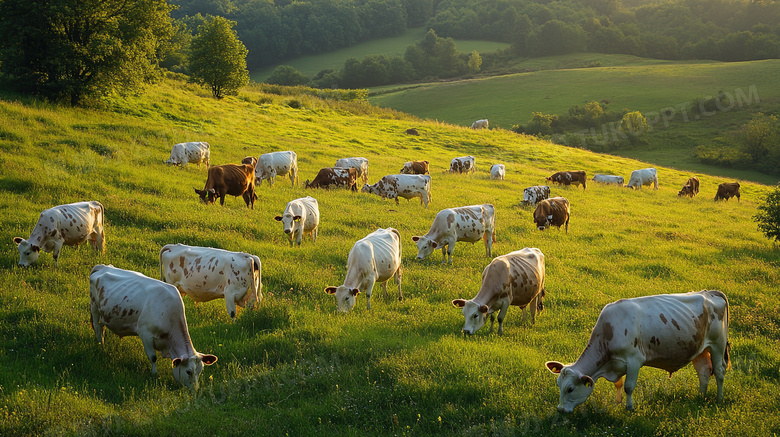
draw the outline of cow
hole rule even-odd
[[[595,182],[606,184],[615,184],[620,186],[624,186],[624,178],[621,176],[610,175],[600,174],[595,174],[592,179]]]
[[[356,180],[357,176],[357,171],[353,168],[327,167],[319,170],[318,174],[311,183],[308,179],[305,182],[305,188],[324,188],[328,189],[332,187],[336,188],[345,187],[353,192],[357,192]]]
[[[418,250],[417,260],[422,260],[431,254],[435,249],[440,248],[443,256],[443,263],[451,264],[455,244],[459,241],[474,243],[482,239],[486,250],[486,256],[490,257],[492,253],[492,245],[495,240],[495,207],[491,204],[482,204],[441,210],[437,213],[429,230],[424,236],[413,236],[412,240],[416,243]]]
[[[411,128],[406,130],[406,134],[415,136],[419,136],[420,135],[416,128]]]
[[[361,192],[378,195],[385,199],[394,199],[397,205],[399,196],[408,200],[412,198],[419,197],[426,209],[431,199],[431,175],[423,175],[398,174],[400,175],[386,175],[373,185],[366,184],[362,187]]]
[[[570,216],[570,205],[568,200],[563,197],[556,197],[547,199],[538,203],[533,214],[534,221],[541,232],[550,226],[557,226],[559,230],[562,225],[565,225],[565,230],[568,234],[568,227]]]
[[[525,188],[523,192],[523,199],[520,204],[524,206],[535,205],[541,201],[549,198],[550,194],[550,187],[545,185],[546,186],[534,186]]]
[[[77,246],[89,240],[94,250],[104,251],[105,247],[104,224],[104,206],[95,200],[55,206],[40,213],[37,223],[27,240],[20,237],[13,238],[13,242],[17,245],[20,256],[18,263],[19,267],[27,267],[33,264],[38,260],[41,250],[48,253],[52,253],[56,267],[62,246]]]
[[[736,182],[731,183],[721,183],[718,188],[714,201],[723,200],[728,200],[732,197],[736,197],[740,202],[740,184]]]
[[[537,310],[541,312],[543,307],[545,272],[545,257],[538,248],[526,248],[494,258],[482,273],[482,285],[477,295],[470,300],[456,299],[452,301],[453,305],[462,309],[465,320],[463,332],[468,335],[472,335],[484,325],[488,314],[491,320],[490,331],[492,333],[495,314],[498,310],[498,334],[503,334],[503,322],[510,305],[519,306],[523,311],[523,323],[525,323],[527,310],[530,309],[531,324],[535,323],[535,318]]]
[[[205,163],[206,167],[209,168],[210,150],[210,145],[206,142],[187,142],[175,144],[172,148],[170,157],[166,162],[166,164],[173,165],[180,165],[181,167],[185,167],[190,163],[197,164],[199,168],[201,163]]]
[[[471,126],[471,129],[488,129],[489,125],[488,119],[481,119],[473,122]]]
[[[401,258],[401,242],[399,230],[392,228],[378,229],[355,243],[348,256],[346,276],[342,286],[330,286],[325,289],[326,293],[335,295],[338,311],[347,312],[355,306],[357,295],[361,292],[365,292],[367,297],[367,310],[371,309],[370,301],[374,284],[380,282],[385,296],[387,296],[387,283],[390,278],[394,278],[398,287],[398,297],[399,301],[403,299],[401,288],[402,271]]]
[[[561,171],[555,173],[546,179],[546,181],[559,184],[560,185],[565,185],[567,186],[572,184],[577,185],[582,185],[585,190],[586,188],[587,177],[585,171]]]
[[[698,194],[699,190],[699,180],[696,176],[689,178],[687,182],[683,185],[682,189],[678,193],[678,197],[682,197],[687,196],[693,198]]]
[[[335,167],[346,168],[354,168],[356,171],[356,175],[358,178],[362,178],[363,182],[367,184],[368,176],[368,172],[369,162],[367,158],[359,157],[354,157],[352,158],[341,158],[336,161]]]
[[[254,168],[256,166],[257,162],[257,158],[256,158],[252,156],[246,156],[241,160],[241,164],[246,164],[250,165]]]
[[[474,173],[476,169],[474,156],[469,155],[469,156],[453,158],[451,162],[450,171],[452,173]]]
[[[491,179],[505,180],[505,165],[503,164],[494,164],[491,168],[490,173],[491,171]]]
[[[717,383],[717,396],[719,403],[723,398],[723,381],[726,370],[730,367],[728,333],[729,317],[728,300],[724,293],[716,290],[703,290],[698,292],[658,295],[619,300],[604,306],[597,320],[585,349],[574,364],[564,365],[556,361],[546,362],[546,368],[558,375],[557,381],[560,391],[558,412],[569,413],[588,398],[592,392],[596,381],[601,377],[616,384],[616,403],[622,402],[621,386],[626,392],[626,410],[633,410],[632,394],[636,386],[640,367],[648,366],[666,370],[669,375],[692,362],[698,376],[700,393],[705,396],[710,376],[714,373]]]
[[[257,199],[255,192],[254,168],[248,164],[224,164],[226,165],[213,166],[208,169],[208,175],[203,191],[196,188],[193,190],[199,195],[201,202],[212,205],[217,197],[220,201],[220,205],[224,206],[225,195],[242,196],[248,208],[253,209],[255,200]]]
[[[409,161],[404,163],[402,168],[400,171],[401,174],[418,174],[420,175],[429,174],[429,161],[426,160],[422,161]]]
[[[235,320],[237,310],[236,306],[243,308],[248,305],[250,308],[262,301],[261,264],[259,257],[243,252],[232,252],[216,248],[191,246],[180,244],[167,244],[161,250],[159,256],[161,280],[175,286],[182,295],[188,295],[197,303],[224,298],[227,311],[231,319]]]
[[[258,157],[256,165],[254,169],[255,185],[259,188],[262,184],[262,180],[268,180],[268,184],[272,187],[277,176],[282,176],[289,175],[291,182],[291,187],[294,187],[298,181],[298,175],[297,154],[292,151],[280,151],[263,154]]]
[[[657,170],[654,168],[646,168],[644,169],[636,170],[632,171],[627,187],[634,189],[641,189],[642,186],[654,184],[655,191],[658,189],[658,183]]]
[[[156,349],[163,357],[172,359],[173,376],[177,383],[194,391],[198,390],[198,379],[205,365],[210,365],[217,361],[216,355],[198,353],[192,344],[188,329],[183,301],[177,290],[174,286],[138,273],[101,264],[94,267],[89,275],[90,287],[90,322],[99,344],[103,344],[106,327],[120,337],[131,336],[140,336],[145,352],[151,363],[152,375],[158,375],[156,364],[157,360]]]
[[[282,215],[275,216],[274,220],[282,222],[284,232],[288,237],[291,248],[295,244],[300,246],[304,234],[309,234],[315,243],[317,239],[320,216],[317,199],[309,196],[297,199],[288,202]]]

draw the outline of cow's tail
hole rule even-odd
[[[724,359],[726,370],[731,370],[730,351],[730,343],[727,339],[724,354]],[[729,303],[727,298],[725,294],[722,294],[722,298],[725,300],[726,304],[725,313],[725,317],[726,331],[728,331],[729,321],[730,321],[729,308]]]
[[[166,282],[164,271],[163,259],[162,259],[164,251],[168,251],[171,250],[166,247],[163,247],[160,252],[159,255],[160,276],[160,278],[161,282]]]
[[[540,293],[537,302],[537,312],[541,313],[543,311],[544,307],[543,300],[546,295],[546,291],[543,287]]]
[[[259,258],[255,255],[251,255],[252,265],[252,289],[253,293],[256,297],[256,301],[254,305],[259,306],[262,299],[262,295],[261,262]],[[257,273],[257,277],[255,280],[255,270]]]
[[[100,206],[100,218],[102,234],[103,234],[101,239],[100,237],[100,243],[98,247],[98,249],[102,252],[106,251],[105,250],[105,231],[104,226],[105,228],[104,211],[105,209],[102,203],[98,202]]]

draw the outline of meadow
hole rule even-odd
[[[4,435],[573,435],[768,435],[780,433],[780,318],[779,313],[780,249],[761,235],[751,217],[770,186],[742,180],[742,201],[713,202],[717,184],[733,179],[658,167],[660,189],[633,190],[590,183],[587,188],[553,187],[553,194],[568,197],[573,208],[569,230],[536,231],[529,208],[520,207],[523,187],[540,184],[554,171],[572,169],[625,176],[649,163],[564,147],[502,130],[476,131],[368,105],[263,93],[251,85],[238,96],[214,101],[206,91],[170,78],[143,96],[118,99],[99,109],[68,108],[16,98],[0,99],[0,186],[3,190],[0,263],[0,432]],[[159,277],[158,252],[166,243],[184,243],[253,253],[262,259],[263,301],[257,309],[241,311],[232,323],[221,299],[197,306],[183,298],[195,349],[220,359],[201,374],[201,391],[194,395],[175,385],[167,359],[158,360],[159,378],[153,378],[139,339],[106,333],[106,345],[99,347],[89,324],[88,273],[95,264],[105,263]],[[732,369],[726,374],[724,403],[716,403],[714,381],[703,400],[692,366],[669,376],[665,371],[644,367],[634,394],[635,412],[613,403],[614,386],[601,380],[589,400],[570,415],[557,414],[558,388],[544,361],[574,362],[584,348],[601,307],[616,299],[717,288],[729,296]],[[440,252],[418,262],[412,236],[425,234],[439,209],[488,202],[496,206],[497,240],[493,247],[494,257],[525,247],[537,247],[546,255],[546,306],[534,325],[521,323],[521,311],[510,307],[501,336],[484,328],[467,339],[461,333],[463,315],[450,301],[475,296],[488,259],[481,244],[457,244],[452,265],[441,264]],[[254,211],[246,209],[241,198],[228,198],[224,207],[201,204],[193,190],[206,182],[206,168],[165,166],[173,143],[198,140],[210,142],[212,164],[237,163],[245,156],[290,149],[297,152],[301,185],[279,178],[273,187],[260,186]],[[379,227],[397,227],[403,239],[403,302],[375,287],[371,312],[361,294],[352,313],[336,314],[334,300],[323,288],[341,284],[351,244]],[[28,236],[41,211],[57,204],[96,199],[106,206],[106,252],[97,254],[87,246],[62,250],[58,268],[47,253],[32,268],[17,268],[18,252],[11,238]],[[370,182],[399,171],[404,161],[421,158],[431,161],[432,203],[426,210],[416,201],[396,203],[362,193],[304,190],[303,181],[341,157],[364,156],[370,160]],[[322,219],[318,242],[290,248],[275,217],[289,200],[307,195],[318,198]],[[445,172],[453,156],[475,155],[476,175],[454,175]],[[677,191],[692,173],[701,179],[701,193],[695,199],[677,198]],[[487,172],[493,162],[507,165],[506,181],[491,181]],[[405,135],[414,126],[421,136]]]

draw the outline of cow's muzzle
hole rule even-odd
[[[572,412],[574,410],[572,409],[568,409],[561,405],[558,405],[557,407],[557,411],[560,413],[568,414]]]
[[[284,232],[286,234],[290,234],[292,232],[291,229],[285,229]]]

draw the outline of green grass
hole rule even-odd
[[[191,84],[169,81],[150,89],[147,95],[114,101],[106,110],[72,109],[31,102],[1,100],[0,185],[3,189],[0,272],[0,434],[241,435],[570,435],[574,434],[643,435],[766,435],[778,432],[780,344],[779,283],[780,250],[761,235],[750,219],[769,186],[743,181],[742,202],[712,202],[717,184],[730,179],[699,173],[702,193],[693,200],[675,196],[690,173],[659,166],[661,189],[634,191],[591,183],[587,190],[553,187],[553,192],[572,201],[570,231],[535,231],[529,209],[519,207],[522,189],[563,168],[624,175],[647,163],[563,147],[503,131],[478,131],[419,119],[359,103],[349,104],[298,96],[302,109],[289,108],[289,97],[262,95],[253,87],[219,102]],[[712,385],[705,400],[698,395],[695,371],[687,366],[668,380],[665,372],[645,367],[640,374],[633,414],[614,404],[611,384],[600,380],[592,397],[570,416],[556,414],[558,394],[554,376],[543,367],[546,360],[574,361],[582,350],[602,306],[617,299],[718,288],[730,297],[733,368],[727,373],[724,404],[716,404]],[[139,340],[106,333],[106,345],[99,347],[89,325],[88,272],[97,262],[157,276],[157,254],[164,244],[176,242],[250,252],[261,257],[264,300],[258,309],[242,311],[231,324],[221,300],[195,306],[189,298],[184,299],[193,346],[220,359],[201,374],[201,392],[195,397],[175,385],[167,359],[159,361],[160,377],[154,379]],[[433,181],[433,202],[427,210],[414,201],[395,204],[370,195],[336,191],[308,191],[279,179],[272,189],[263,184],[254,210],[247,210],[239,198],[228,198],[225,207],[200,205],[192,189],[205,183],[205,168],[169,168],[164,163],[174,142],[208,140],[215,165],[275,150],[296,150],[303,181],[340,157],[365,156],[370,160],[371,182],[397,171],[407,159],[429,159]],[[410,236],[424,234],[440,208],[491,202],[497,209],[496,256],[524,247],[539,247],[546,256],[548,297],[535,325],[522,324],[520,310],[510,308],[502,337],[483,329],[470,339],[461,337],[462,314],[449,303],[453,298],[471,298],[479,288],[481,273],[489,261],[480,245],[457,244],[452,265],[441,265],[439,253],[420,263]],[[335,301],[322,290],[343,280],[347,255],[353,243],[378,227],[397,227],[403,238],[403,302],[384,297],[377,286],[370,313],[361,294],[354,312],[335,315]],[[53,205],[91,199],[105,204],[107,252],[96,255],[89,247],[63,248],[58,269],[46,253],[33,268],[18,268],[13,236],[28,236],[40,211]],[[275,217],[288,201],[306,194],[318,198],[322,219],[319,241],[290,249]],[[452,156],[476,155],[478,171],[472,176],[443,174]],[[486,170],[497,161],[507,165],[507,181],[491,182]],[[403,133],[412,126],[422,133],[418,138]]]

